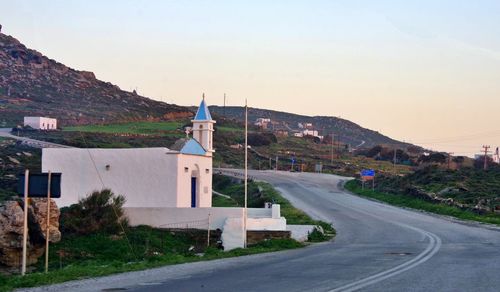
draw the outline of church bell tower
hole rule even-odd
[[[203,98],[198,109],[197,113],[192,121],[193,125],[193,138],[207,151],[207,155],[211,156],[214,151],[213,146],[213,140],[214,124],[216,123],[212,118],[209,111],[205,101],[205,97],[203,93]]]

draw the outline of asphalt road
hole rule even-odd
[[[105,289],[125,289],[135,291],[358,291],[500,291],[500,232],[497,228],[454,222],[445,218],[390,206],[361,198],[347,193],[339,186],[345,178],[329,175],[301,173],[250,171],[252,176],[272,183],[296,206],[318,219],[332,222],[339,233],[333,242],[323,243],[296,250],[206,262],[186,264],[89,280],[79,281],[50,287],[51,290],[84,291],[93,291]]]
[[[10,133],[11,129],[12,128],[0,128],[0,137],[10,138],[21,142],[29,146],[37,148],[72,148],[72,147],[60,144],[53,143],[39,140],[37,140],[25,137],[13,135]]]

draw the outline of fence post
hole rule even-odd
[[[208,213],[208,221],[207,236],[207,247],[211,246],[210,245],[210,213]]]
[[[47,200],[47,210],[46,231],[46,236],[45,257],[45,273],[49,272],[48,271],[49,253],[49,246],[50,226],[50,210],[51,190],[51,171],[49,171],[48,174],[48,179]]]
[[[28,216],[29,200],[28,196],[29,188],[29,170],[25,170],[25,175],[24,196],[24,212],[23,233],[22,254],[22,260],[21,275],[24,276],[26,272],[26,266],[27,248],[28,226]]]

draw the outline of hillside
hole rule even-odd
[[[156,101],[133,93],[121,90],[118,86],[97,79],[92,72],[80,71],[68,67],[43,55],[36,51],[28,48],[13,37],[0,33],[0,127],[13,126],[22,122],[23,116],[30,115],[40,115],[58,118],[62,126],[68,125],[147,120],[167,120],[191,116],[192,114],[187,108]]]
[[[314,130],[318,130],[320,135],[327,136],[333,133],[336,141],[339,140],[343,143],[348,144],[354,147],[362,144],[363,147],[370,147],[381,144],[389,145],[399,147],[406,147],[411,145],[390,138],[375,131],[364,128],[350,121],[336,117],[318,116],[308,116],[270,110],[255,108],[249,108],[249,122],[253,123],[258,118],[269,118],[274,122],[278,123],[277,127],[283,128],[289,130],[298,130],[298,123],[312,123]],[[242,121],[244,118],[244,107],[230,107],[210,106],[209,110],[217,115],[227,116],[226,117]]]

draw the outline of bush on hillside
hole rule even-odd
[[[277,139],[275,135],[271,133],[250,133],[248,136],[248,144],[252,146],[266,146],[277,142]]]
[[[104,189],[100,191],[95,191],[88,196],[82,199],[76,204],[61,209],[61,230],[63,233],[78,234],[83,235],[97,233],[118,234],[123,228],[128,225],[128,221],[124,216],[123,206],[125,202],[125,198],[120,195],[115,195],[110,189]]]

